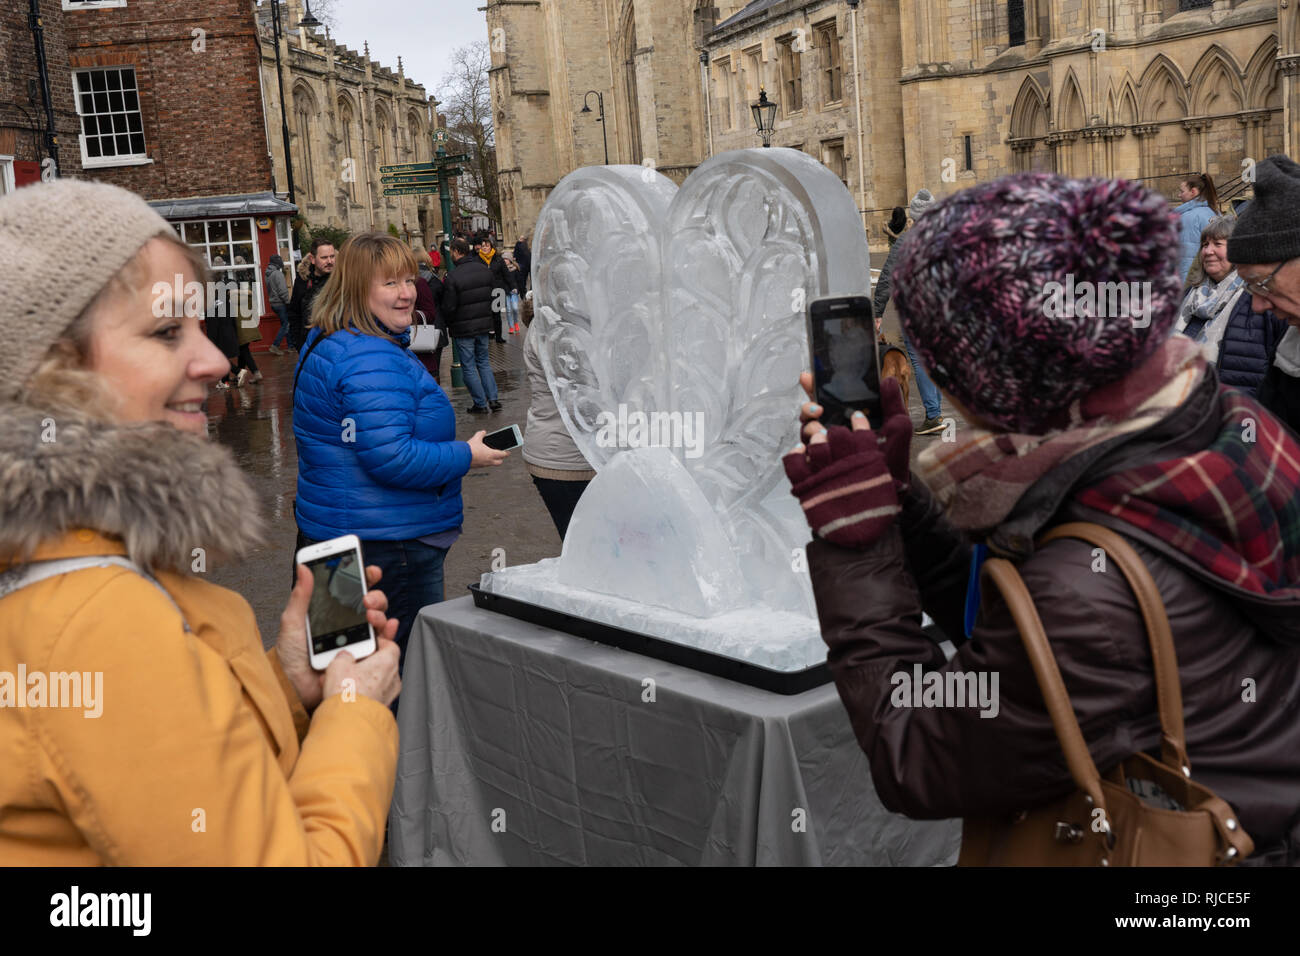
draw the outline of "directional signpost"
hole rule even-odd
[[[436,165],[432,163],[414,163],[380,166],[381,184],[385,186],[384,196],[423,195],[430,195],[438,192],[439,178]]]

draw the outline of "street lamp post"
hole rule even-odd
[[[279,132],[285,140],[285,176],[289,185],[289,202],[294,204],[294,161],[289,154],[289,108],[285,103],[285,75],[279,59],[279,0],[270,0],[270,34],[276,43],[276,78],[279,84]]]
[[[590,95],[596,95],[598,100],[598,108],[599,114],[597,122],[601,123],[604,148],[605,165],[609,165],[608,145],[606,129],[605,112],[603,104],[603,94],[597,91],[591,90],[586,93],[584,97],[584,105],[580,113],[590,113],[591,110],[588,104]]]
[[[773,134],[775,116],[778,109],[778,104],[768,100],[765,89],[760,86],[760,99],[750,107],[757,127],[757,135],[763,139],[763,147],[770,148]]]
[[[282,64],[280,49],[280,40],[283,34],[280,21],[279,0],[272,0],[273,37],[275,49],[275,57],[282,118],[282,133],[286,172],[288,199],[291,204],[296,204],[289,131],[287,120],[287,106],[284,95]],[[321,25],[311,12],[308,0],[305,15],[298,25],[314,31]]]

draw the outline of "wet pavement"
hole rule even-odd
[[[290,588],[296,535],[292,504],[296,491],[297,463],[292,424],[292,386],[297,353],[276,356],[261,351],[254,354],[265,380],[227,391],[212,390],[207,405],[210,436],[232,449],[253,485],[256,499],[268,526],[265,545],[239,562],[209,565],[212,580],[241,594],[254,608],[265,645],[271,643],[278,631],[278,621]],[[464,532],[449,551],[444,568],[446,598],[451,599],[468,594],[466,588],[491,567],[495,549],[502,548],[506,565],[528,564],[561,553],[560,539],[517,449],[500,467],[472,470],[463,478]],[[457,415],[457,438],[467,441],[478,429],[493,430],[517,423],[523,432],[530,396],[522,356],[523,325],[519,334],[507,336],[506,344],[491,343],[490,358],[503,410],[487,416],[469,415],[470,397],[467,388],[450,388],[451,349],[444,350],[441,379]],[[901,342],[891,304],[883,326],[888,339]],[[916,387],[911,388],[910,405],[914,423],[924,417]],[[918,452],[939,436],[918,436],[913,443],[913,461]]]

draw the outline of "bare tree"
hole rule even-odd
[[[463,152],[469,155],[460,183],[461,215],[476,213],[485,214],[496,224],[502,222],[495,150],[495,134],[488,72],[491,62],[488,45],[484,40],[455,49],[451,58],[451,68],[443,77],[437,98],[441,101],[439,111],[446,116],[451,152]]]
[[[339,0],[308,0],[313,15],[330,29],[331,33],[336,32],[338,27],[336,6]]]

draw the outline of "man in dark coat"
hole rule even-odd
[[[1300,209],[1300,165],[1285,156],[1277,155],[1256,164],[1255,198],[1240,216],[1228,244],[1228,256],[1244,281],[1255,312],[1270,311],[1291,326],[1277,346],[1273,362],[1258,390],[1261,403],[1286,423],[1294,431],[1300,434],[1300,261],[1300,233],[1295,226],[1296,211]]]
[[[497,387],[489,362],[489,336],[499,320],[498,308],[504,310],[504,293],[498,295],[498,282],[487,262],[479,255],[475,255],[466,241],[458,239],[452,243],[452,257],[455,265],[444,283],[442,302],[444,317],[461,365],[466,385],[473,399],[473,405],[466,409],[472,414],[484,414],[501,409]]]
[[[313,302],[332,274],[337,257],[337,251],[331,241],[317,236],[312,242],[312,250],[298,270],[298,275],[295,280],[288,308],[290,327],[290,345],[295,350],[300,350],[306,337],[306,327],[310,319],[310,310]]]

